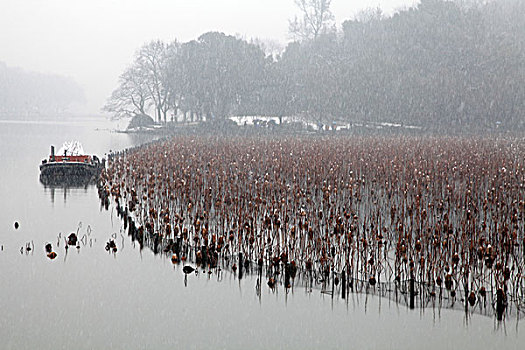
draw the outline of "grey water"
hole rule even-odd
[[[298,287],[287,293],[280,287],[273,291],[263,284],[260,296],[256,291],[256,278],[248,276],[239,281],[230,271],[223,271],[220,277],[203,273],[188,276],[186,286],[181,265],[173,265],[169,258],[135,246],[127,236],[113,208],[107,211],[101,208],[95,185],[72,188],[49,188],[39,182],[39,163],[49,155],[50,144],[59,147],[66,140],[80,140],[87,153],[101,157],[113,150],[120,150],[146,142],[152,138],[112,132],[116,124],[102,119],[74,119],[58,122],[19,121],[14,118],[0,122],[0,349],[160,349],[176,348],[191,349],[266,349],[270,348],[297,349],[341,348],[380,349],[519,349],[525,344],[525,325],[514,318],[499,323],[493,318],[475,314],[469,315],[454,310],[430,308],[411,310],[390,300],[363,294],[351,294],[348,299],[333,298],[315,289],[311,291]],[[64,238],[72,232],[77,232],[82,240],[79,249],[71,246],[66,252]],[[118,247],[117,254],[108,253],[104,246],[109,239],[115,239]],[[58,256],[53,261],[47,258],[43,246],[49,242]],[[21,226],[14,228],[15,220]]]

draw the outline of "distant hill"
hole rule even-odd
[[[4,62],[0,62],[0,117],[11,116],[22,116],[51,115],[62,114],[68,111],[73,105],[83,103],[85,99],[83,90],[73,79],[58,75],[33,72],[14,67],[7,66]]]

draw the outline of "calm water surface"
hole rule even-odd
[[[476,315],[466,318],[462,312],[447,310],[408,310],[406,306],[372,296],[351,294],[349,300],[333,299],[317,290],[307,293],[304,288],[297,288],[287,295],[282,289],[272,292],[264,285],[260,299],[255,293],[255,278],[247,277],[240,281],[228,272],[224,272],[221,281],[205,274],[189,275],[187,287],[180,266],[173,266],[170,260],[134,246],[123,230],[113,210],[101,210],[95,186],[76,188],[46,188],[39,181],[39,163],[48,156],[51,143],[59,148],[64,141],[76,139],[81,141],[86,152],[102,156],[111,150],[118,150],[145,142],[146,138],[110,132],[116,126],[104,120],[86,119],[63,122],[34,122],[0,121],[0,274],[0,349],[174,349],[253,349],[281,348],[289,349],[349,348],[370,349],[522,349],[525,345],[525,326],[514,319],[499,324],[492,318]],[[80,249],[72,248],[66,254],[62,236],[78,231],[84,239]],[[110,237],[116,237],[119,250],[116,255],[108,254],[103,248]],[[51,242],[59,257],[51,262],[44,253],[45,242]],[[28,244],[35,248],[29,252],[20,250]],[[16,220],[21,224],[17,231],[13,225]]]

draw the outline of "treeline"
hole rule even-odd
[[[27,116],[57,114],[67,111],[70,106],[74,104],[79,104],[84,102],[84,93],[77,83],[71,79],[57,75],[44,74],[26,71],[18,68],[9,67],[4,63],[0,61],[0,116],[26,115]]]
[[[149,113],[158,121],[169,121],[173,115],[183,116],[186,120],[222,118],[235,115],[297,116],[319,124],[366,122],[385,122],[444,128],[466,127],[487,128],[501,127],[512,128],[525,127],[525,2],[520,0],[502,0],[495,2],[471,3],[436,0],[424,0],[416,7],[401,11],[389,17],[383,15],[379,9],[367,11],[343,23],[341,32],[326,33],[315,38],[290,43],[280,55],[266,54],[262,45],[216,32],[207,33],[192,41],[184,43],[174,42],[168,44],[158,41],[146,44],[138,51],[132,65],[121,75],[119,85],[104,108],[118,117]]]

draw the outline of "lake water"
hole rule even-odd
[[[230,271],[224,271],[219,281],[216,275],[189,275],[186,286],[180,265],[173,265],[169,259],[145,249],[141,251],[129,240],[112,208],[107,211],[101,209],[95,185],[78,188],[47,188],[39,182],[39,164],[49,153],[52,144],[58,148],[66,140],[81,140],[86,153],[102,156],[112,150],[118,150],[145,142],[147,138],[111,132],[115,125],[105,120],[85,119],[60,122],[40,122],[0,121],[0,345],[0,349],[207,349],[263,349],[274,348],[295,349],[344,348],[375,349],[439,349],[452,348],[475,349],[521,349],[525,343],[525,325],[514,317],[501,323],[490,317],[473,314],[468,317],[460,311],[432,308],[413,310],[389,300],[369,295],[351,293],[349,299],[332,298],[316,289],[310,292],[298,286],[288,294],[280,287],[273,293],[265,284],[259,297],[256,292],[256,278],[248,276],[239,281]],[[83,240],[78,250],[72,246],[66,253],[63,236],[76,231]],[[119,250],[115,255],[105,251],[106,241],[115,236]],[[43,248],[49,241],[58,255],[54,261],[47,258]],[[14,228],[14,221],[21,223],[19,229]]]

